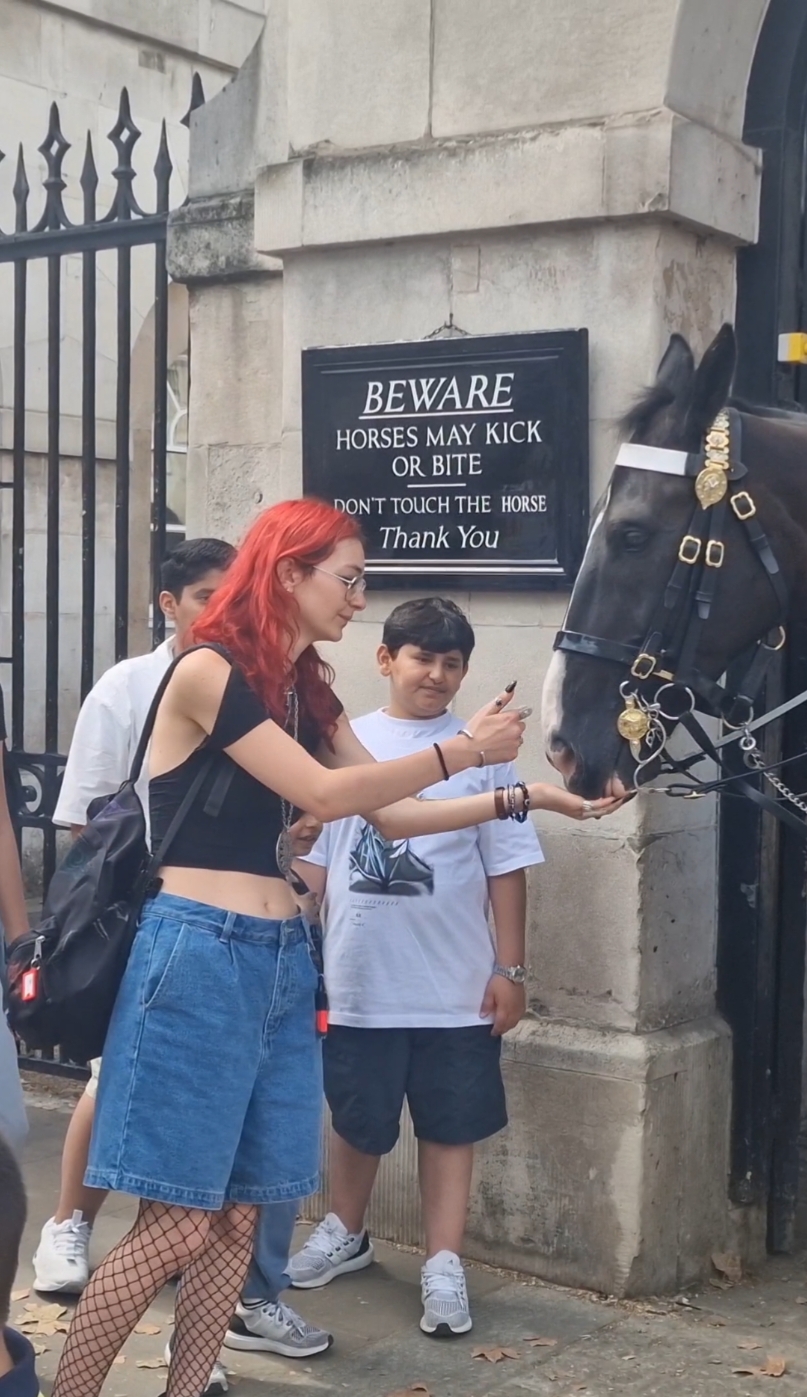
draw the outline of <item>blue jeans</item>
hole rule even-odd
[[[299,1203],[295,1200],[264,1205],[260,1210],[251,1263],[242,1297],[246,1301],[277,1301],[281,1292],[290,1286],[286,1270]]]
[[[116,1189],[147,1199],[217,1211],[228,1201],[259,1204],[295,1201],[317,1190],[322,1112],[322,1053],[315,1026],[316,971],[311,957],[306,926],[300,917],[280,921],[245,916],[163,893],[146,904],[114,1008],[101,1069],[86,1185]]]

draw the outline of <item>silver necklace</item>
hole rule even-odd
[[[276,849],[276,860],[279,871],[287,880],[291,874],[294,855],[290,830],[293,822],[294,806],[281,796],[280,800],[282,828],[277,840]],[[299,723],[299,705],[296,689],[293,685],[286,692],[286,710],[285,731],[291,735],[296,743],[298,739]]]

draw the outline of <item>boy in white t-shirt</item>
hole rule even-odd
[[[363,1222],[380,1160],[397,1142],[402,1105],[406,1097],[418,1141],[420,1186],[427,1255],[422,1273],[423,1331],[431,1335],[462,1334],[472,1328],[460,1251],[465,1227],[475,1143],[503,1129],[508,1120],[500,1064],[501,1035],[517,1023],[525,1011],[526,868],[544,859],[531,822],[496,821],[452,833],[388,842],[358,816],[329,824],[305,864],[306,879],[323,900],[325,974],[330,1003],[330,1029],[325,1042],[325,1087],[334,1125],[329,1182],[333,1209],[288,1264],[293,1286],[313,1289],[370,1264],[374,1251]],[[352,723],[358,738],[377,759],[386,760],[421,750],[461,730],[462,723],[448,711],[465,675],[476,638],[466,617],[454,603],[437,597],[403,603],[387,618],[377,661],[390,683],[389,705]],[[514,784],[513,767],[487,767],[463,772],[422,793],[425,798],[463,796]],[[495,941],[487,921],[490,907],[495,925]]]

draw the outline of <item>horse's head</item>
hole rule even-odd
[[[688,474],[663,473],[667,463],[684,462],[668,453],[699,453],[717,414],[726,405],[735,363],[735,341],[732,327],[724,325],[696,368],[689,344],[675,334],[659,366],[656,381],[623,423],[623,441],[668,449],[657,456],[658,469],[617,465],[595,512],[585,556],[574,587],[563,631],[570,634],[569,648],[556,650],[544,687],[543,716],[547,753],[569,788],[589,798],[634,787],[635,754],[616,726],[625,705],[625,683],[648,692],[631,674],[630,659],[615,658],[621,647],[637,656],[663,617],[665,652],[680,661],[685,608],[697,607],[695,592],[705,585],[712,591],[706,615],[693,632],[687,669],[717,681],[731,660],[783,618],[771,582],[750,543],[741,520],[723,503],[718,534],[725,548],[711,551],[712,568],[705,566],[705,547],[716,515],[708,509],[698,516],[691,460]],[[692,532],[693,516],[702,535],[697,566],[679,563],[683,539]],[[665,683],[663,660],[652,677],[651,693]],[[607,642],[584,654],[586,638]],[[683,550],[691,563],[697,540]],[[655,461],[650,453],[639,453],[642,463]]]

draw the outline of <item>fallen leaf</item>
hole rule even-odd
[[[123,1365],[126,1361],[125,1355],[117,1355],[113,1360],[113,1366],[118,1366]]]
[[[799,1305],[807,1305],[807,1296],[796,1296],[795,1299],[795,1303]]]
[[[733,1369],[733,1375],[780,1378],[787,1372],[787,1362],[784,1358],[769,1356],[764,1365],[760,1366],[752,1366]]]
[[[785,1374],[787,1370],[787,1362],[785,1358],[769,1356],[765,1364],[760,1371],[764,1375],[778,1378]]]
[[[143,1369],[161,1369],[167,1366],[162,1358],[152,1358],[154,1359],[138,1360],[137,1363],[137,1367]]]
[[[32,1320],[49,1322],[65,1316],[68,1312],[66,1307],[57,1303],[43,1305],[35,1303],[24,1304],[24,1310]]]
[[[723,1291],[726,1291],[732,1287],[730,1282],[712,1277],[709,1284],[713,1287]]]
[[[12,1291],[11,1296],[12,1302],[17,1302],[26,1299],[30,1294],[30,1289],[19,1289],[21,1290]]]
[[[715,1270],[733,1284],[739,1283],[742,1279],[743,1274],[742,1261],[738,1255],[730,1253],[713,1253],[711,1259]]]
[[[636,1360],[637,1355],[632,1353],[621,1356],[624,1361],[631,1361]]]
[[[33,1344],[32,1346],[34,1350],[35,1356],[40,1356],[45,1353],[50,1352],[47,1346],[39,1344]]]
[[[390,1397],[409,1397],[413,1393],[419,1393],[424,1394],[424,1397],[431,1397],[429,1390],[424,1383],[416,1383],[405,1389],[400,1389],[395,1392],[387,1395]]]
[[[142,1322],[135,1327],[133,1333],[140,1335],[147,1335],[152,1336],[161,1333],[161,1326],[146,1322]]]
[[[761,1349],[762,1345],[755,1341],[750,1340],[739,1342],[737,1346],[740,1350],[753,1351]]]
[[[550,1338],[534,1336],[526,1337],[522,1340],[533,1348],[546,1347],[555,1347],[558,1341]]]
[[[516,1350],[498,1346],[492,1346],[488,1347],[482,1347],[472,1350],[472,1357],[475,1359],[481,1359],[493,1363],[497,1363],[506,1358],[511,1359],[517,1359],[522,1355]]]

